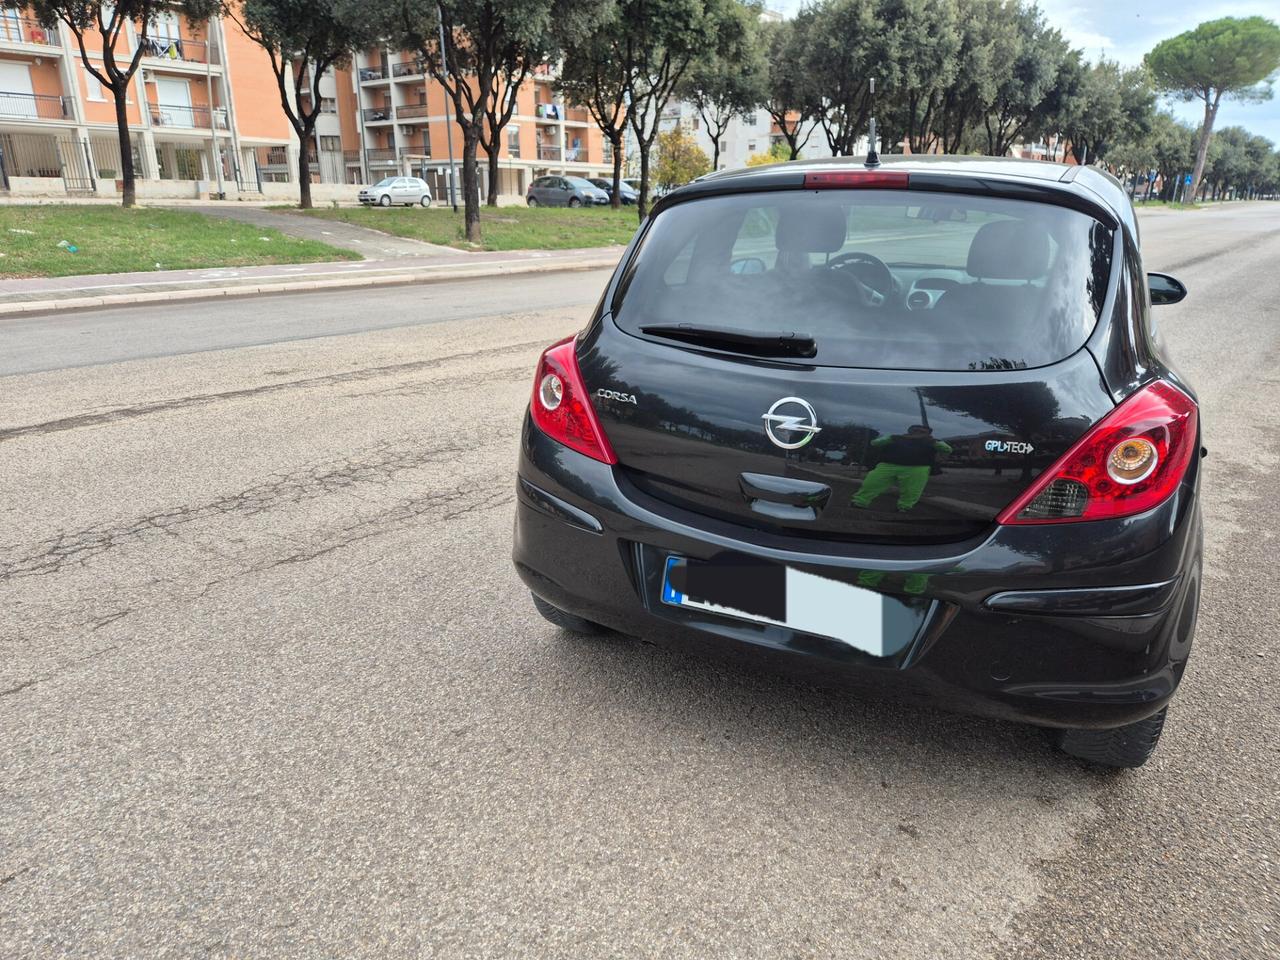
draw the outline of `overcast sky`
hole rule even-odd
[[[1258,14],[1280,21],[1280,0],[1162,0],[1137,4],[1131,0],[1041,0],[1038,4],[1051,24],[1062,32],[1072,45],[1083,50],[1088,60],[1096,60],[1101,53],[1126,65],[1136,65],[1158,41],[1190,29],[1202,22],[1227,15],[1240,17]],[[1237,124],[1280,144],[1280,89],[1277,97],[1260,105],[1223,101],[1214,129]],[[1178,115],[1197,123],[1202,119],[1203,105],[1200,101],[1169,104]],[[767,5],[789,14],[803,5],[804,0],[767,0]]]

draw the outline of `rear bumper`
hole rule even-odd
[[[526,417],[519,468],[514,559],[519,574],[532,591],[561,609],[656,643],[722,656],[746,656],[809,679],[928,703],[943,708],[1054,727],[1114,727],[1139,720],[1163,708],[1177,689],[1192,642],[1200,587],[1201,539],[1196,463],[1173,498],[1143,516],[1122,520],[1052,526],[996,527],[978,541],[912,547],[820,542],[750,530],[692,514],[642,495],[612,468],[568,449],[540,433]],[[880,659],[820,637],[663,605],[659,598],[662,560],[669,554],[705,559],[726,550],[762,557],[847,580],[929,608],[922,626],[902,654]]]

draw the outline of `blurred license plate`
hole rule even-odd
[[[886,645],[884,604],[896,602],[875,592],[768,561],[742,556],[702,562],[677,556],[667,556],[663,581],[662,602],[673,606],[709,612],[736,619],[780,626],[839,641],[877,657],[889,654],[885,646],[902,647],[901,638],[894,638]]]

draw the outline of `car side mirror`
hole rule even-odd
[[[1150,297],[1152,305],[1162,305],[1178,303],[1186,297],[1188,292],[1185,286],[1179,281],[1171,276],[1165,274],[1152,272],[1147,274]]]

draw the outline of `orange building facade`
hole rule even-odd
[[[122,60],[142,42],[145,52],[131,86],[127,110],[139,197],[290,196],[296,192],[298,151],[306,149],[312,162],[313,193],[320,199],[350,199],[350,185],[400,173],[425,176],[442,198],[461,160],[461,132],[453,123],[454,165],[449,164],[447,146],[451,111],[442,87],[424,75],[414,55],[381,48],[360,53],[348,69],[331,70],[320,81],[321,112],[313,141],[302,145],[285,117],[267,55],[228,18],[195,24],[171,14],[152,24],[144,40],[135,25],[126,25],[117,57]],[[4,8],[0,15],[0,187],[15,195],[114,195],[121,166],[114,100],[83,65],[76,40],[64,26],[45,28],[27,9]],[[547,173],[599,176],[612,171],[608,146],[584,109],[566,106],[553,91],[551,72],[542,70],[519,90],[516,111],[499,144],[499,193],[510,200],[521,196],[534,177]],[[487,192],[486,155],[481,151],[481,178]],[[100,54],[85,38],[92,60]]]

